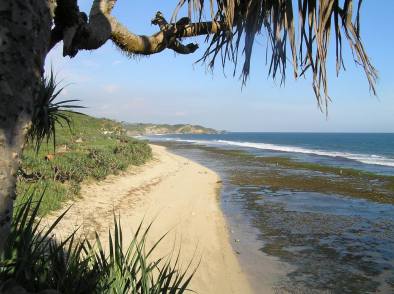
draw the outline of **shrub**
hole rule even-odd
[[[56,124],[57,152],[53,153],[51,146],[42,144],[37,152],[36,145],[29,143],[24,150],[18,177],[17,190],[17,195],[23,195],[27,192],[27,187],[32,186],[36,192],[34,197],[36,201],[46,186],[50,196],[43,199],[39,214],[44,214],[61,207],[61,203],[78,195],[80,188],[80,183],[89,179],[100,180],[111,174],[115,174],[133,165],[141,165],[151,158],[152,154],[150,147],[146,142],[127,137],[119,123],[105,119],[99,119],[84,115],[69,113],[68,116],[72,122],[73,129],[72,133],[68,128],[63,128],[60,124]],[[17,203],[22,203],[21,197],[17,196]]]
[[[129,246],[124,250],[122,242],[123,234],[119,219],[114,218],[114,230],[109,232],[109,253],[104,251],[99,237],[96,233],[96,240],[95,245],[83,238],[77,238],[75,232],[60,242],[54,239],[53,234],[55,228],[67,212],[63,213],[49,228],[42,228],[38,213],[43,197],[35,203],[31,194],[25,203],[18,207],[12,225],[12,229],[3,252],[0,257],[0,293],[6,293],[15,287],[22,286],[25,290],[36,292],[51,289],[64,293],[77,294],[82,293],[182,293],[186,291],[195,271],[190,269],[190,265],[183,271],[178,268],[179,253],[175,260],[171,258],[161,258],[153,260],[151,256],[157,246],[165,235],[149,249],[146,246],[146,240],[151,224],[147,229],[143,230],[140,224]]]

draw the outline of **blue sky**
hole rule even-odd
[[[376,7],[377,1],[367,0],[363,4],[361,35],[369,56],[379,72],[379,80],[377,85],[378,97],[371,96],[367,81],[361,69],[354,64],[350,51],[345,47],[345,63],[347,71],[341,73],[338,79],[335,75],[335,63],[333,57],[329,63],[329,74],[330,95],[333,101],[329,106],[328,118],[318,109],[311,86],[311,81],[303,79],[295,81],[290,73],[283,88],[279,82],[266,77],[268,69],[265,65],[265,44],[255,46],[250,79],[244,88],[238,76],[232,77],[232,66],[229,62],[225,75],[219,66],[212,72],[203,64],[194,62],[202,55],[204,46],[201,39],[193,39],[201,43],[201,48],[191,56],[176,55],[170,50],[149,57],[127,58],[110,42],[101,48],[91,52],[81,52],[73,59],[63,58],[60,44],[51,52],[46,61],[47,68],[52,66],[60,79],[66,84],[70,83],[63,94],[66,98],[82,100],[82,104],[88,107],[84,112],[97,116],[132,122],[175,123],[193,123],[233,131],[303,131],[326,132],[394,132],[394,59],[391,52],[394,47],[391,19],[394,12],[394,0],[379,0],[380,8]],[[152,34],[158,29],[150,25],[150,21],[158,9],[169,18],[178,1],[159,1],[155,0],[133,1],[119,0],[114,13],[132,32],[139,34]],[[79,0],[81,10],[88,12],[92,0]]]

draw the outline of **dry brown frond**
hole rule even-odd
[[[330,99],[328,91],[327,61],[330,36],[334,35],[337,76],[344,65],[342,53],[343,41],[342,36],[344,35],[349,45],[357,64],[362,66],[366,75],[371,91],[376,94],[375,86],[378,73],[371,63],[366,53],[360,37],[360,13],[362,0],[242,0],[209,0],[211,19],[227,24],[229,31],[220,31],[207,37],[208,47],[201,59],[213,67],[219,55],[223,67],[228,59],[237,65],[239,56],[243,55],[243,62],[242,75],[244,84],[250,72],[251,58],[256,37],[264,33],[268,40],[267,56],[269,56],[269,75],[275,78],[279,72],[282,81],[284,83],[289,50],[295,78],[301,76],[307,72],[311,72],[312,78],[312,85],[319,105],[323,110]],[[180,0],[174,14],[175,18],[179,8],[188,3],[190,16],[193,8],[200,20],[204,10],[205,0]],[[296,33],[295,15],[298,15],[298,29]]]

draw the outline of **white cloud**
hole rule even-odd
[[[112,94],[119,91],[120,88],[119,85],[113,84],[110,84],[103,86],[103,89],[106,93],[111,94]]]

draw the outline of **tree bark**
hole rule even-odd
[[[190,54],[194,52],[198,49],[198,45],[192,43],[184,45],[181,41],[182,38],[213,34],[223,31],[228,31],[228,26],[224,23],[216,21],[191,23],[190,19],[186,17],[181,19],[176,23],[168,23],[159,11],[151,23],[159,26],[160,30],[156,33],[150,36],[140,35],[135,34],[122,25],[115,17],[110,14],[117,0],[94,0],[88,18],[86,14],[80,11],[76,0],[58,0],[56,9],[52,7],[55,20],[55,26],[52,30],[50,49],[63,40],[63,56],[73,57],[81,50],[91,50],[98,49],[110,39],[124,52],[128,54],[149,55],[158,53],[166,49],[170,49],[180,54]]]
[[[19,164],[19,160],[25,140],[25,133],[30,123],[34,98],[37,93],[41,77],[43,73],[45,57],[48,51],[50,37],[51,19],[48,0],[0,0],[0,7],[0,128],[0,250],[2,249],[9,232],[13,209],[13,204],[15,197],[16,174]]]
[[[198,46],[194,44],[182,45],[179,38],[212,33],[221,28],[221,24],[215,22],[192,24],[189,19],[186,23],[167,24],[160,13],[155,18],[162,30],[152,37],[138,36],[131,33],[109,14],[117,0],[94,0],[89,19],[84,14],[80,12],[76,0],[0,0],[0,176],[0,252],[3,247],[10,229],[16,192],[16,175],[19,165],[19,160],[25,141],[25,136],[31,121],[34,100],[39,88],[44,69],[45,58],[50,49],[58,42],[63,40],[64,48],[64,55],[72,57],[81,49],[91,50],[101,47],[107,40],[111,39],[129,53],[146,54],[158,53],[166,48],[172,49],[179,53],[188,54],[194,52]],[[56,25],[52,30],[52,18]]]

